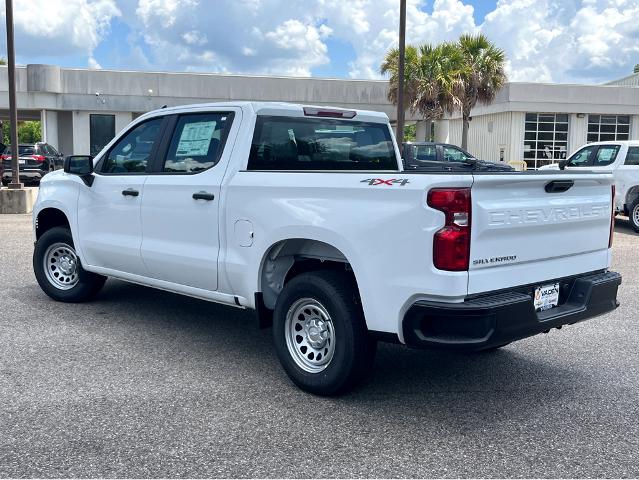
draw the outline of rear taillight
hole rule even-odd
[[[469,266],[471,227],[471,188],[437,188],[429,191],[427,199],[428,206],[437,210],[442,211],[445,215],[445,226],[435,233],[433,247],[433,263],[437,269],[449,271],[467,271]]]
[[[41,155],[32,155],[33,160],[37,161],[39,163],[43,163],[45,161],[45,157]]]
[[[10,160],[12,156],[3,154],[1,155],[0,156],[0,160]]]
[[[609,243],[608,248],[612,248],[614,234],[615,220],[615,198],[616,192],[615,185],[612,185],[611,190],[611,220],[610,224]]]

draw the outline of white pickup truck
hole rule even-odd
[[[560,163],[543,166],[539,170],[557,170],[564,169],[571,171],[612,172],[614,179],[616,193],[615,198],[615,207],[616,213],[627,215],[635,231],[639,233],[639,141],[604,141],[584,145],[566,160],[561,161]]]
[[[609,270],[611,258],[612,175],[586,172],[481,172],[471,163],[455,172],[405,173],[387,116],[380,113],[274,103],[235,102],[161,109],[139,117],[94,157],[68,156],[64,169],[43,178],[34,212],[35,246],[33,266],[40,287],[56,301],[79,302],[92,298],[110,277],[255,311],[262,327],[272,324],[275,349],[287,374],[301,388],[317,394],[334,394],[350,388],[370,370],[377,340],[399,342],[411,346],[485,350],[611,311],[618,306],[616,298],[621,276]]]

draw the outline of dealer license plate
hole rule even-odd
[[[23,159],[19,159],[18,161],[19,165],[23,165],[27,162]]]
[[[559,301],[559,282],[554,284],[543,285],[535,288],[534,305],[536,311],[544,311],[552,308],[558,305]]]

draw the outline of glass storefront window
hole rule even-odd
[[[629,139],[630,125],[630,116],[626,115],[588,115],[588,126],[587,143],[602,141],[616,141]]]
[[[566,158],[567,151],[568,133],[569,124],[568,119],[568,114],[540,113],[526,113],[525,120],[524,153],[524,157],[529,169],[536,169],[543,165],[554,163]]]

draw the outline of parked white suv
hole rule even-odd
[[[33,264],[38,284],[53,300],[83,302],[98,293],[107,276],[232,306],[255,310],[261,326],[273,325],[274,346],[286,372],[299,387],[318,394],[336,394],[354,385],[370,368],[378,339],[414,346],[485,350],[614,310],[621,277],[610,270],[612,175],[577,172],[520,173],[474,171],[472,165],[461,171],[405,173],[387,116],[381,113],[271,103],[236,102],[162,109],[140,116],[95,157],[69,156],[63,170],[44,177],[34,211],[35,245]]]
[[[639,141],[606,141],[584,145],[565,161],[541,167],[540,170],[555,170],[564,169],[574,171],[583,170],[613,172],[616,193],[615,198],[615,207],[616,213],[627,215],[635,231],[639,233]]]

